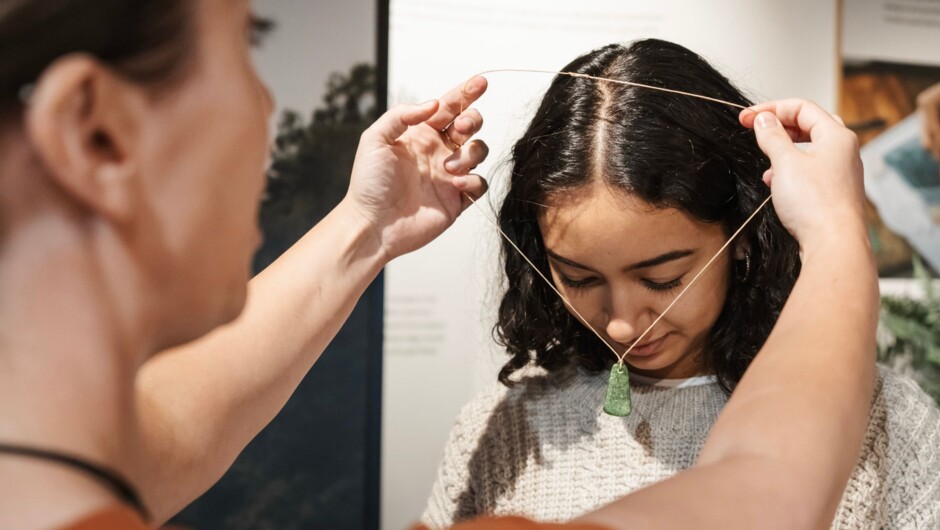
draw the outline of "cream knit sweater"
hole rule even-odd
[[[495,386],[465,406],[452,433],[422,522],[436,529],[479,514],[517,514],[543,521],[566,521],[693,465],[707,434],[728,399],[714,381],[678,389],[633,384],[633,414],[627,418],[612,417],[601,412],[608,374],[591,375],[574,368],[550,375],[531,375],[513,389]],[[863,450],[835,518],[833,528],[848,529],[900,528],[940,529],[940,412],[932,400],[911,380],[885,368],[880,368],[874,401]]]

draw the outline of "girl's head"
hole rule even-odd
[[[124,310],[120,318],[147,317],[146,326],[160,336],[141,338],[158,347],[193,338],[236,316],[243,306],[250,259],[258,241],[257,204],[264,182],[271,97],[255,73],[248,50],[257,28],[248,0],[8,0],[0,8],[0,219],[8,260],[35,251],[54,238],[60,253],[74,247],[114,292],[105,295]]]
[[[562,76],[555,78],[526,132],[513,148],[511,182],[499,214],[499,225],[567,297],[579,314],[621,353],[636,340],[769,193],[761,178],[769,163],[756,144],[753,133],[740,126],[735,108],[686,96],[627,85]],[[686,377],[706,372],[715,372],[726,389],[733,388],[768,335],[798,274],[798,247],[769,206],[748,227],[626,359],[634,371],[658,377]],[[588,330],[512,248],[504,244],[503,251],[508,288],[501,302],[496,334],[511,356],[499,379],[508,384],[510,374],[532,361],[550,371],[575,363],[590,370],[608,369],[617,358]],[[676,44],[651,39],[597,49],[571,62],[564,71],[682,90],[745,105],[751,104],[728,80],[696,54]]]

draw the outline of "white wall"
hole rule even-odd
[[[921,0],[845,0],[843,39],[843,51],[846,59],[861,61],[875,60],[936,66],[940,64],[940,3]]]
[[[571,2],[540,0],[391,0],[389,103],[422,101],[437,96],[477,72],[497,68],[531,68],[557,70],[582,53],[605,44],[645,37],[672,39],[700,53],[758,99],[788,96],[812,98],[831,110],[835,107],[837,85],[836,0],[755,1],[751,0],[634,0],[630,1],[590,0]],[[429,246],[390,265],[386,274],[386,325],[383,428],[382,529],[398,530],[416,519],[423,510],[449,430],[460,407],[485,385],[492,384],[503,355],[489,337],[499,289],[496,252],[498,237],[479,212],[471,209],[443,236]],[[481,136],[491,147],[491,160],[479,169],[492,183],[491,198],[497,198],[504,178],[498,167],[552,77],[529,74],[492,74],[488,93],[477,106],[487,121]]]

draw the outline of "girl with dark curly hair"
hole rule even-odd
[[[513,147],[509,188],[498,214],[500,228],[568,300],[570,308],[509,243],[502,245],[506,283],[494,332],[511,357],[499,373],[500,385],[465,407],[452,434],[424,521],[435,528],[482,514],[520,514],[543,520],[568,520],[608,501],[691,467],[720,411],[770,335],[801,271],[800,247],[771,206],[763,209],[680,301],[644,338],[643,333],[769,194],[770,165],[751,131],[741,126],[738,110],[726,105],[647,88],[585,78],[591,76],[686,91],[749,107],[751,103],[731,82],[696,54],[676,44],[653,39],[603,47],[578,58],[562,70],[584,76],[559,76],[552,82],[527,130]],[[882,368],[863,455],[836,516],[836,528],[907,527],[915,521],[940,521],[940,445],[940,414],[932,401],[909,380]],[[626,359],[633,388],[633,413],[625,419],[602,414],[608,372],[620,354],[632,347]],[[910,464],[926,457],[931,464],[918,468]]]

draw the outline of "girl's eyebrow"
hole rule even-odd
[[[635,263],[625,269],[629,271],[656,266],[694,254],[696,251],[692,249],[682,249],[670,251],[652,258]],[[567,265],[584,270],[593,271],[592,268],[564,257],[546,248],[546,254],[554,260]]]
[[[551,258],[561,263],[577,268],[594,272],[592,271],[594,270],[587,266],[574,261],[559,255],[551,250],[546,248],[546,254]]]
[[[641,261],[629,266],[626,270],[630,271],[638,269],[653,267],[667,262],[677,260],[695,253],[695,250],[691,249],[682,249],[668,252],[647,260]]]

